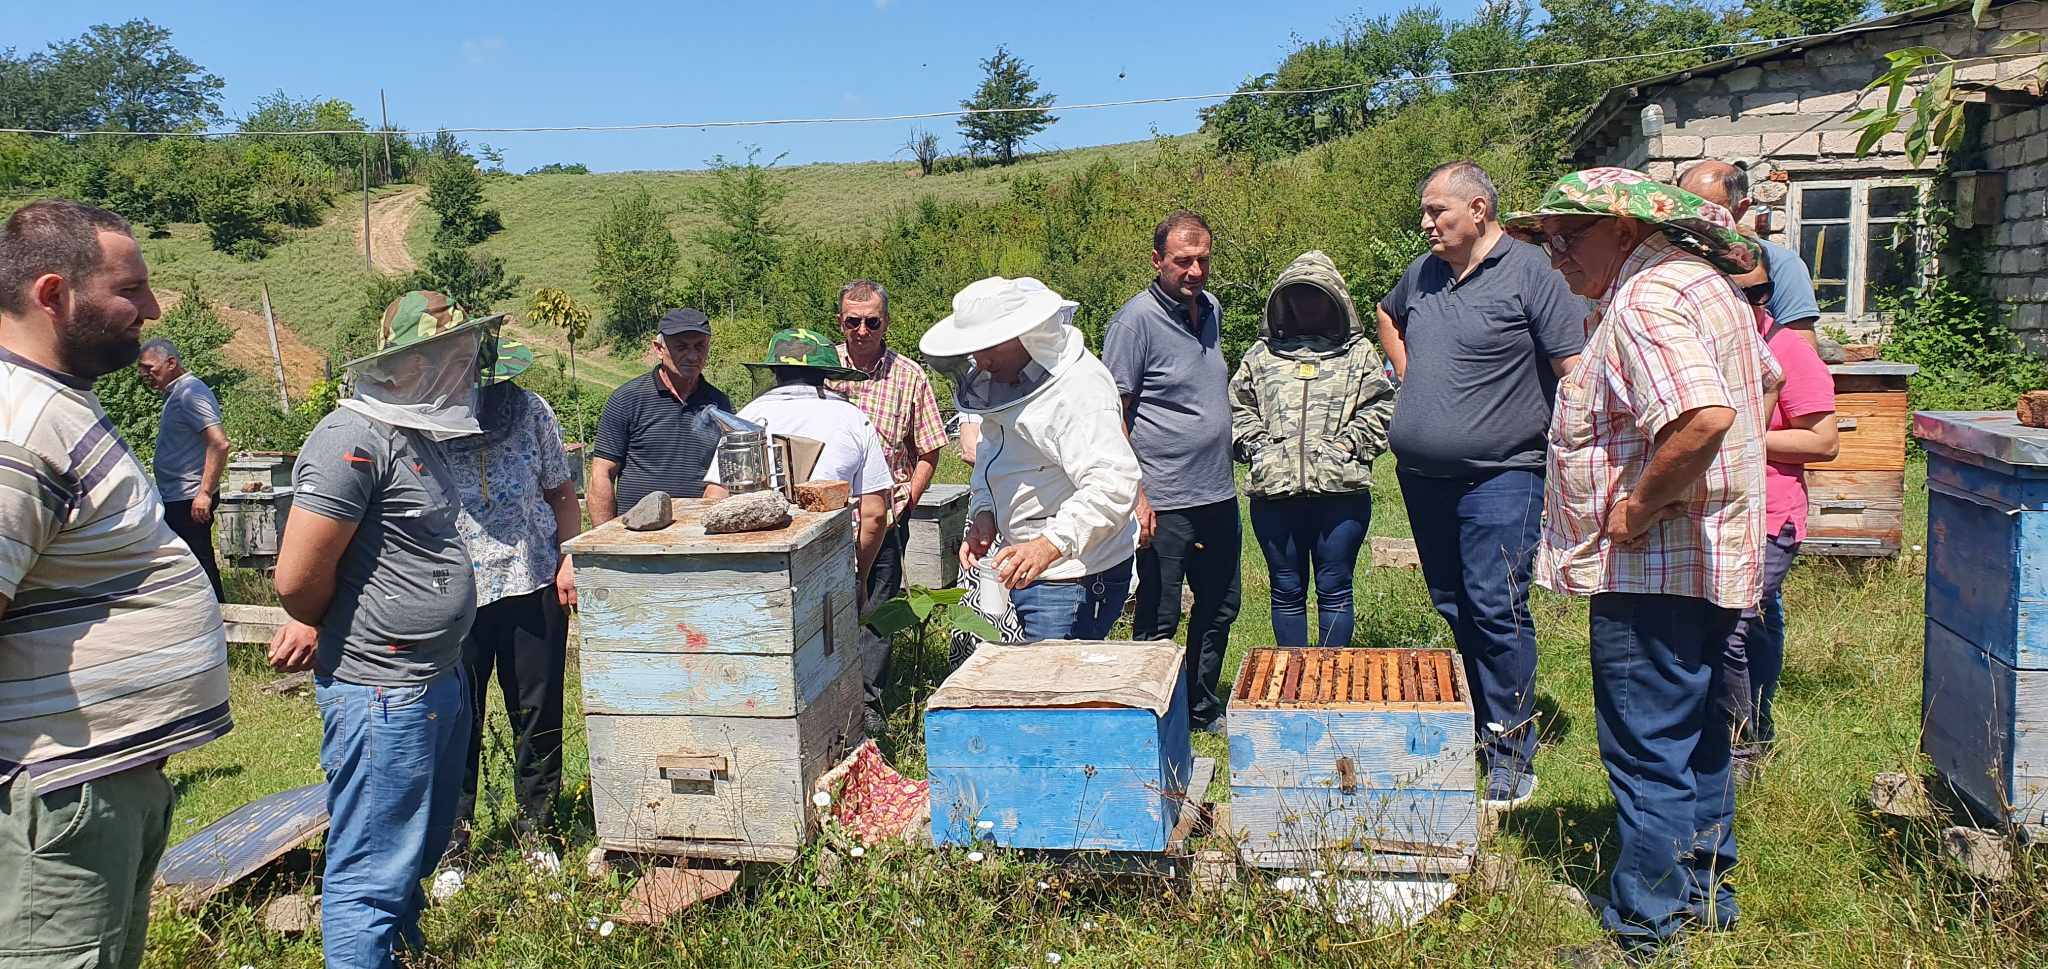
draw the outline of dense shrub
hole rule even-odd
[[[482,204],[483,176],[473,159],[465,155],[437,160],[429,167],[427,177],[428,191],[425,204],[439,217],[433,239],[437,246],[465,247],[481,242],[503,227],[498,210],[484,208]]]
[[[637,347],[652,333],[665,302],[669,299],[680,262],[680,246],[667,226],[667,210],[643,187],[612,202],[593,228],[595,255],[593,286],[600,300],[605,332],[616,350]]]
[[[2002,323],[1995,303],[1951,276],[1935,279],[1914,292],[1878,296],[1879,310],[1889,318],[1889,335],[1884,344],[1885,359],[1917,364],[1922,369],[1909,382],[1910,403],[1915,410],[2011,410],[2022,391],[2048,386],[2048,370],[2040,359],[2021,348],[2011,330]]]

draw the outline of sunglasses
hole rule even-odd
[[[866,329],[880,331],[886,324],[885,318],[879,317],[846,317],[841,319],[840,323],[843,329],[850,332]]]
[[[1596,227],[1597,223],[1587,223],[1576,228],[1548,234],[1543,239],[1543,245],[1551,259],[1562,259],[1568,257],[1570,251],[1584,235]]]

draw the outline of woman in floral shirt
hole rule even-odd
[[[522,837],[549,830],[561,781],[563,702],[568,609],[576,603],[573,570],[558,548],[581,531],[581,514],[558,421],[546,400],[509,382],[532,363],[531,350],[506,341],[487,385],[479,394],[481,434],[447,441],[443,446],[463,503],[457,525],[472,559],[478,606],[471,632],[463,644],[475,715],[472,719],[468,766],[451,853],[467,849],[478,788],[488,684],[494,665],[511,726],[518,814],[513,830]]]

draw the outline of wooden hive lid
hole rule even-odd
[[[1232,708],[1461,710],[1470,708],[1457,655],[1449,650],[1402,648],[1259,648],[1248,652],[1233,687]]]
[[[667,528],[646,532],[629,531],[618,517],[579,535],[562,546],[563,551],[573,554],[638,555],[690,555],[786,553],[808,546],[836,526],[847,527],[851,520],[845,512],[814,513],[791,506],[791,524],[776,530],[709,535],[703,531],[703,513],[713,503],[704,499],[678,498],[673,500],[674,521]]]
[[[2031,428],[2020,424],[2013,410],[1986,412],[1948,412],[1918,411],[1913,416],[1912,434],[1924,441],[1995,459],[2010,465],[2035,467],[2048,466],[2048,429]]]
[[[1124,707],[1149,710],[1157,716],[1165,716],[1182,677],[1184,647],[1172,641],[1135,642],[1049,641],[1029,644],[984,644],[930,696],[927,709]]]

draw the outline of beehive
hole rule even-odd
[[[264,569],[274,567],[279,546],[293,499],[294,488],[286,487],[252,492],[228,491],[221,493],[215,514],[219,554],[231,567]]]
[[[1453,652],[1419,649],[1262,648],[1248,653],[1235,684],[1228,712],[1232,825],[1249,853],[1299,854],[1334,849],[1441,856],[1470,854],[1479,839],[1472,710],[1462,668]]]
[[[984,644],[931,696],[924,721],[934,843],[945,845],[988,843],[1015,848],[1163,852],[1171,839],[1193,768],[1181,646],[1172,642],[1095,642],[1059,641],[1020,645]]]
[[[1898,554],[1902,535],[1905,457],[1910,410],[1907,399],[1907,379],[1919,369],[1910,364],[1875,361],[1832,365],[1840,452],[1834,460],[1806,465],[1806,483],[1809,497],[1808,528],[1801,552],[1810,555],[1888,557]]]
[[[674,524],[663,530],[631,533],[614,520],[564,544],[576,566],[582,640],[580,662],[594,807],[600,840],[613,850],[756,860],[791,860],[816,825],[808,800],[812,783],[860,739],[861,662],[856,607],[853,539],[848,515],[794,512],[791,526],[773,531],[707,536],[702,527],[703,499],[677,500]]]
[[[1924,412],[1916,415],[1914,431],[1928,451],[1928,530],[1922,748],[1948,785],[1983,813],[2023,827],[2035,837],[2048,837],[2048,430],[2019,426],[2013,413]]]
[[[225,470],[224,493],[242,493],[249,484],[258,484],[261,490],[273,490],[291,487],[295,456],[292,452],[245,452],[236,453],[230,460]]]
[[[932,485],[921,497],[917,506],[911,510],[904,559],[905,584],[929,588],[946,588],[955,584],[959,575],[958,551],[964,533],[969,496],[967,485]]]

